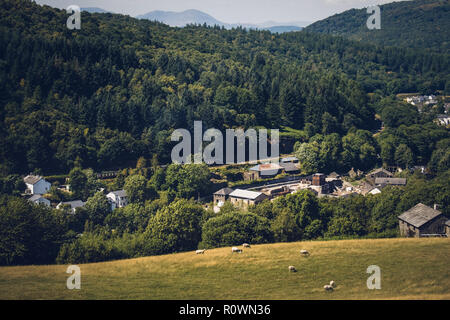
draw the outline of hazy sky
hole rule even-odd
[[[271,20],[279,22],[300,21],[314,21],[322,19],[334,14],[353,8],[361,8],[376,4],[382,4],[392,2],[392,0],[89,0],[37,0],[36,2],[40,4],[46,4],[55,7],[62,8],[66,8],[70,5],[77,5],[81,7],[99,7],[112,12],[127,14],[133,16],[146,13],[154,10],[177,11],[181,11],[189,9],[196,9],[204,12],[223,22],[230,23],[260,23]]]

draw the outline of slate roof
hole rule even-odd
[[[33,201],[33,202],[40,199],[41,198],[43,198],[42,195],[38,194],[36,194],[34,195],[27,200],[32,201]]]
[[[40,176],[31,175],[29,175],[24,178],[24,182],[27,184],[29,184],[33,185],[40,181],[40,180],[44,178]]]
[[[296,157],[285,157],[287,158],[282,158],[281,161],[283,163],[298,161],[300,160]]]
[[[224,195],[224,196],[228,195],[234,191],[233,189],[226,187],[227,188],[223,188],[215,192],[214,195]]]
[[[259,196],[263,195],[263,193],[245,190],[240,189],[236,189],[228,196],[233,197],[239,198],[253,200],[257,199]]]
[[[283,163],[279,165],[287,172],[293,172],[301,170],[293,163]]]
[[[410,209],[397,217],[401,220],[417,228],[419,228],[428,222],[434,219],[442,214],[442,212],[429,207],[421,203],[420,203]]]
[[[405,178],[376,178],[375,180],[375,184],[378,185],[378,184],[383,185],[381,184],[399,185],[406,185],[407,179]]]

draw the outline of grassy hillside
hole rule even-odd
[[[450,284],[449,263],[450,241],[446,239],[383,239],[379,240],[350,240],[319,242],[286,243],[254,246],[240,254],[231,254],[230,248],[223,248],[207,251],[203,256],[191,252],[102,263],[81,265],[81,290],[66,290],[66,266],[0,267],[0,299],[450,299]],[[365,271],[369,265],[378,265],[381,269],[381,290],[367,290],[366,283],[368,276]],[[334,292],[325,292],[322,287],[331,280],[336,281],[337,287]],[[310,251],[310,257],[300,257],[299,250],[304,248]],[[295,265],[297,273],[288,273],[288,265]]]
[[[304,29],[308,31],[346,36],[354,40],[360,40],[368,42],[391,46],[402,46],[414,48],[430,49],[435,51],[448,52],[450,45],[448,41],[449,37],[450,23],[450,0],[418,0],[416,1],[405,1],[392,3],[381,6],[381,30],[369,30],[366,26],[366,22],[369,16],[365,9],[352,9],[317,22]]]

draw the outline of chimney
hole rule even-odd
[[[440,207],[441,206],[435,203],[434,206],[434,210],[439,210]]]

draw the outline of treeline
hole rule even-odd
[[[252,244],[320,239],[375,237],[395,237],[398,233],[398,215],[420,202],[431,206],[435,203],[441,204],[444,214],[449,214],[449,187],[450,171],[446,172],[431,180],[425,179],[423,175],[417,174],[408,176],[408,184],[405,188],[386,187],[381,194],[364,196],[358,195],[346,198],[317,198],[311,191],[305,190],[269,201],[265,201],[246,210],[240,210],[227,202],[218,213],[205,209],[194,201],[172,196],[166,190],[155,195],[147,192],[149,184],[138,184],[132,191],[132,204],[112,211],[104,193],[98,192],[87,200],[86,207],[77,209],[77,214],[70,214],[63,210],[52,209],[42,205],[34,205],[23,199],[12,196],[3,196],[0,200],[0,265],[63,263],[84,263],[187,251],[199,248],[210,248],[235,245],[247,242]],[[140,175],[132,175],[127,180],[132,183]]]
[[[297,142],[294,146],[294,152],[301,161],[301,167],[304,173],[309,174],[319,172],[329,173],[335,171],[344,173],[352,168],[367,171],[378,166],[391,167],[397,167],[410,170],[413,166],[420,165],[427,167],[429,173],[436,174],[444,172],[450,168],[450,137],[447,129],[427,120],[427,115],[420,120],[416,109],[397,103],[391,108],[387,107],[383,112],[383,119],[386,125],[383,131],[376,135],[366,130],[351,130],[342,137],[338,133],[326,134],[316,134],[310,137],[308,142]]]
[[[218,129],[262,126],[270,128],[290,127],[320,133],[345,135],[352,129],[373,130],[379,126],[374,115],[381,97],[394,93],[415,91],[430,93],[440,89],[450,93],[449,55],[425,54],[406,49],[386,49],[332,37],[302,32],[278,35],[263,31],[250,31],[240,28],[231,30],[215,27],[189,26],[185,28],[171,28],[165,25],[120,15],[82,13],[83,28],[77,32],[66,29],[67,14],[63,11],[22,0],[4,0],[0,5],[0,118],[3,124],[0,129],[0,173],[5,174],[39,171],[46,173],[66,172],[76,166],[98,169],[128,167],[140,157],[152,158],[156,153],[160,163],[169,163],[171,150],[170,133],[177,128],[191,128],[194,120],[202,120],[205,127]]]

